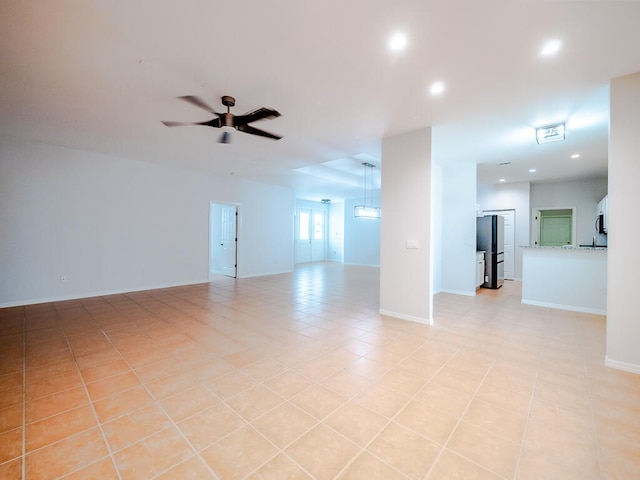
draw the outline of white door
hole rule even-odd
[[[296,263],[311,262],[311,234],[312,212],[308,209],[298,209],[296,235]]]
[[[515,210],[483,210],[484,215],[500,215],[504,217],[504,279],[514,280],[515,276]]]
[[[296,263],[300,263],[325,260],[326,240],[325,212],[308,209],[298,209],[296,235]]]
[[[237,208],[234,206],[224,205],[221,211],[221,228],[220,245],[222,248],[222,266],[221,270],[224,275],[230,276],[235,278],[237,274],[237,239],[236,235],[237,229]]]
[[[325,213],[322,211],[312,211],[312,217],[313,221],[311,239],[311,261],[325,261],[325,247],[326,243],[325,234]]]

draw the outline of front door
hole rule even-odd
[[[300,263],[325,260],[326,241],[325,234],[325,212],[308,209],[298,209],[296,235],[296,263]]]

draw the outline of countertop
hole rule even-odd
[[[580,246],[576,247],[571,245],[569,246],[521,246],[521,248],[528,249],[551,250],[589,250],[606,251],[608,246]]]

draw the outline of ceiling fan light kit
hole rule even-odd
[[[225,129],[219,139],[218,143],[230,143],[230,134],[228,130],[230,128],[246,133],[276,140],[278,140],[282,137],[251,126],[249,124],[258,120],[277,118],[282,114],[271,108],[263,106],[242,115],[235,115],[230,112],[231,107],[235,106],[235,98],[230,96],[222,96],[221,99],[222,104],[227,107],[227,111],[222,113],[217,112],[214,110],[200,98],[195,96],[182,96],[178,98],[217,116],[207,122],[189,122],[161,121],[164,125],[169,127],[198,125]]]

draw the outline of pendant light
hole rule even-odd
[[[354,208],[354,216],[358,218],[372,218],[377,219],[381,218],[381,207],[374,207],[372,203],[372,193],[370,196],[371,205],[367,202],[368,196],[367,194],[368,190],[368,184],[367,179],[369,175],[373,181],[372,174],[373,164],[367,162],[361,163],[364,167],[364,203],[361,205],[356,205]]]

